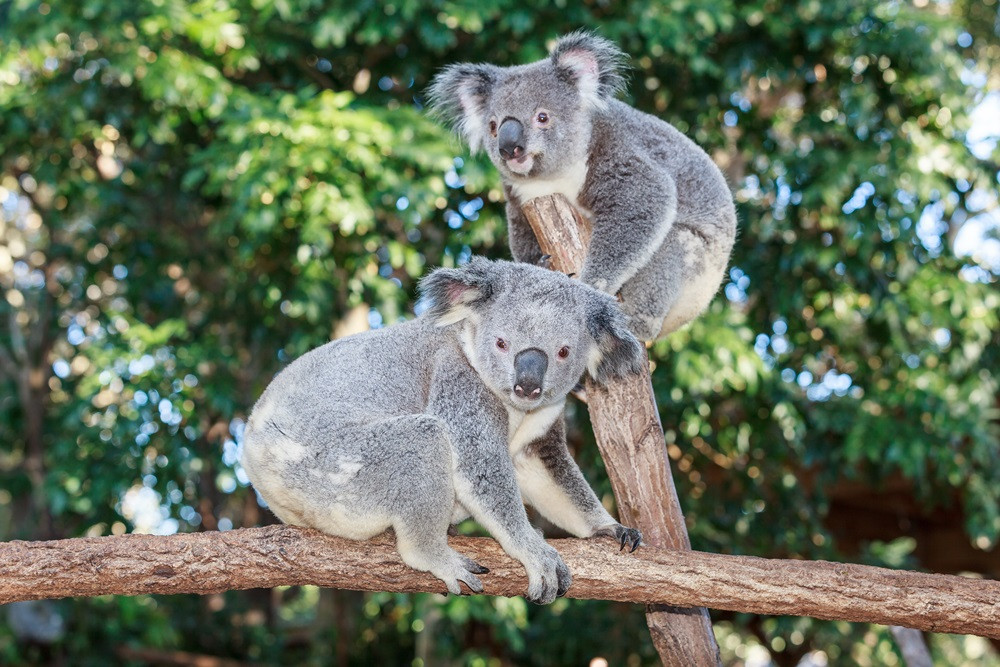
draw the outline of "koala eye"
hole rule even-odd
[[[545,125],[550,121],[549,116],[545,111],[539,112],[536,116],[536,122],[540,125]]]
[[[508,348],[508,344],[505,340],[501,338],[497,338],[496,343],[497,348],[505,352]]]
[[[491,120],[489,124],[489,131],[491,135],[492,136],[496,137],[497,135],[497,124],[495,120]]]
[[[568,346],[564,346],[558,350],[557,355],[559,359],[565,359],[569,357],[570,350]]]

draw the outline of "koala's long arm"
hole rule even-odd
[[[484,385],[471,367],[443,353],[439,358],[433,374],[428,411],[446,422],[452,447],[455,492],[457,501],[497,540],[505,551],[524,565],[529,581],[527,597],[536,602],[550,602],[558,595],[564,594],[571,581],[570,573],[559,555],[530,524],[520,494],[513,465],[508,454],[506,441],[507,415],[499,401]]]
[[[518,481],[523,498],[551,522],[577,537],[591,537],[603,528],[610,528],[618,524],[603,507],[572,458],[566,445],[564,421],[560,416],[543,437],[532,443],[513,459]]]
[[[514,469],[506,448],[506,412],[469,366],[448,369],[446,362],[434,371],[428,412],[442,420],[448,425],[454,460],[455,488],[458,501],[500,542],[501,546],[512,555],[522,549],[523,544],[538,539],[523,506],[518,488]]]
[[[506,208],[506,213],[508,224],[509,243],[513,257],[516,261],[534,264],[538,264],[543,254],[536,238],[522,210],[519,202],[509,186],[505,187],[507,201]]]
[[[673,224],[677,213],[677,194],[675,182],[661,167],[638,155],[622,160],[592,159],[581,202],[591,213],[592,234],[581,276],[584,282],[602,291],[614,294],[649,261],[663,241]]]

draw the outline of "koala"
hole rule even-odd
[[[437,269],[421,281],[420,288],[427,310],[411,321],[333,341],[303,355],[275,377],[253,408],[244,436],[240,461],[257,491],[280,520],[353,540],[366,540],[392,527],[400,556],[408,566],[438,576],[453,595],[461,593],[460,582],[476,593],[483,590],[478,576],[488,569],[448,547],[448,526],[471,516],[492,534],[509,555],[524,565],[528,576],[527,599],[547,604],[566,592],[572,577],[560,556],[529,523],[524,501],[559,527],[578,537],[610,536],[634,550],[641,543],[641,533],[618,523],[603,507],[566,449],[563,413],[567,395],[585,371],[599,381],[639,371],[646,360],[642,344],[628,331],[625,318],[613,298],[566,276],[537,266],[476,258],[460,269]]]
[[[622,71],[626,56],[611,42],[583,31],[559,38],[547,59],[525,65],[502,67],[490,64],[451,64],[436,75],[428,91],[431,107],[467,141],[473,153],[484,149],[500,173],[504,185],[510,249],[515,260],[536,263],[543,253],[522,211],[522,204],[537,197],[561,192],[590,223],[592,234],[580,278],[598,290],[619,295],[633,332],[642,340],[653,340],[674,331],[704,311],[720,285],[736,235],[736,215],[731,193],[724,176],[706,153],[672,125],[615,99],[624,88]]]

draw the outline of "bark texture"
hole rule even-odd
[[[621,379],[601,388],[591,381],[587,382],[587,401],[596,440],[610,477],[622,524],[641,529],[645,545],[670,549],[690,549],[690,542],[668,463],[663,432],[647,367],[642,375]],[[647,606],[647,623],[662,662],[667,666],[717,665],[721,662],[707,610],[703,608],[684,609],[660,605]],[[561,194],[530,200],[523,209],[543,252],[551,256],[550,268],[569,274],[579,273],[583,264],[590,233],[589,225]]]
[[[563,556],[575,578],[567,596],[680,607],[703,607],[770,615],[793,615],[904,626],[926,631],[976,634],[1000,640],[1000,582],[820,561],[779,560],[644,547],[631,554],[620,552],[613,538],[588,540],[566,539],[549,541]],[[259,528],[162,536],[132,535],[33,542],[0,542],[0,604],[22,600],[76,596],[198,593],[205,594],[230,590],[308,584],[351,590],[407,592],[445,592],[443,584],[431,575],[411,569],[401,562],[390,534],[361,543],[291,526],[278,525]],[[524,569],[490,538],[455,537],[450,545],[492,570],[481,577],[487,595],[520,596],[528,585]]]

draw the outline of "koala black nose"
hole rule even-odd
[[[515,380],[514,393],[520,398],[536,399],[540,397],[545,373],[547,368],[547,355],[537,348],[529,348],[518,353],[514,359]]]
[[[498,131],[499,151],[502,158],[507,159],[512,159],[520,158],[524,153],[524,129],[521,123],[517,120],[512,118],[507,118],[500,126]]]

